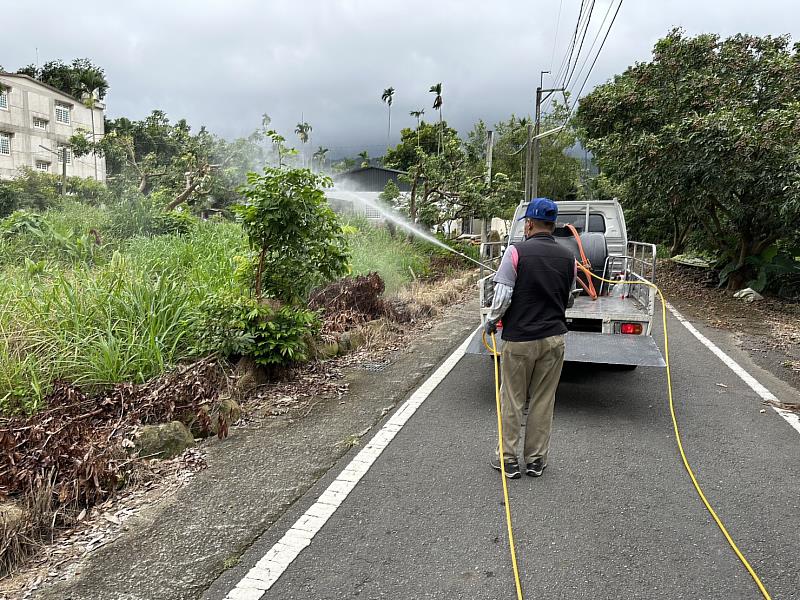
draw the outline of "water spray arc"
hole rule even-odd
[[[429,233],[422,230],[395,212],[368,197],[367,195],[352,191],[339,189],[334,187],[332,191],[337,195],[348,196],[372,208],[381,214],[385,218],[410,233],[426,241],[446,250],[490,271],[495,272],[496,270],[488,265],[461,252],[449,246]]]

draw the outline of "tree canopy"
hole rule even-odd
[[[711,34],[688,37],[677,28],[655,45],[652,61],[634,65],[583,99],[576,118],[603,171],[614,181],[626,185],[628,206],[672,226],[676,251],[689,228],[700,228],[706,244],[712,245],[726,266],[721,273],[733,290],[757,275],[755,265],[778,256],[776,250],[798,242],[796,223],[800,218],[800,56],[787,37],[736,35],[725,40]]]
[[[49,61],[40,67],[32,64],[20,69],[16,73],[27,75],[76,98],[81,98],[82,94],[96,92],[99,99],[103,99],[107,92],[109,85],[102,68],[95,65],[88,58],[78,58],[67,64],[60,60]]]

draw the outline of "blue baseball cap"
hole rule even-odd
[[[530,201],[527,207],[525,214],[517,220],[532,219],[540,221],[552,222],[556,222],[558,215],[558,208],[556,203],[548,198],[539,197]]]

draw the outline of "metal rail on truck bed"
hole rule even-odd
[[[576,296],[574,305],[566,311],[568,331],[566,338],[565,361],[620,365],[665,367],[659,348],[651,336],[656,294],[651,286],[627,283],[633,281],[654,281],[656,268],[656,250],[655,245],[637,242],[628,242],[626,255],[608,256],[603,271],[603,279],[621,281],[613,285],[604,284],[598,286],[598,296],[595,300],[585,295]],[[479,290],[482,323],[489,313],[493,297],[492,275],[480,277]],[[467,353],[488,354],[479,331],[471,340]],[[502,328],[500,331],[498,343],[502,345]],[[481,256],[489,254],[482,249]]]

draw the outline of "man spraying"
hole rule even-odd
[[[502,337],[504,343],[501,356],[501,404],[504,457],[497,455],[490,465],[497,470],[501,469],[500,460],[504,460],[506,477],[519,479],[521,472],[517,456],[523,412],[530,394],[530,403],[525,430],[523,455],[527,474],[534,477],[541,476],[547,463],[556,389],[558,385],[564,360],[565,336],[567,330],[565,314],[575,282],[576,266],[574,255],[569,249],[558,244],[553,236],[558,213],[557,204],[548,198],[536,198],[529,203],[525,215],[525,240],[511,247],[504,255],[495,277],[494,300],[484,328],[487,334],[496,333],[498,321],[503,320]]]

